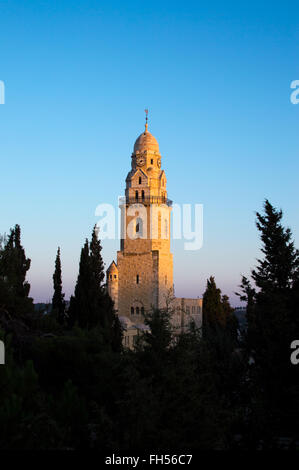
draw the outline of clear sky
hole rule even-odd
[[[46,301],[52,297],[52,276],[57,245],[61,246],[64,284],[67,299],[73,291],[81,246],[97,220],[94,209],[102,202],[117,204],[117,197],[123,194],[134,141],[144,128],[144,107],[150,110],[150,130],[158,140],[168,181],[168,196],[177,203],[202,203],[204,207],[204,244],[202,250],[185,252],[180,241],[173,242],[175,290],[178,296],[202,296],[208,276],[215,275],[217,284],[238,304],[234,294],[242,273],[247,274],[259,255],[259,241],[254,223],[256,210],[261,210],[264,197],[285,211],[285,224],[290,226],[299,246],[299,186],[298,182],[299,106],[290,103],[290,82],[299,78],[299,1],[270,2],[188,1],[52,1],[0,1],[0,78],[5,84],[5,105],[0,105],[0,150],[1,166],[0,233],[6,232],[17,223],[21,225],[23,243],[32,262],[30,273],[31,295],[38,301]],[[104,241],[103,253],[107,268],[118,249],[118,241]]]

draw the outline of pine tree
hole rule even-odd
[[[282,211],[275,209],[267,199],[264,204],[264,208],[265,214],[256,213],[257,218],[256,225],[260,233],[261,239],[263,246],[261,251],[265,255],[263,259],[259,259],[257,268],[252,271],[252,277],[256,285],[260,290],[261,295],[266,294],[271,294],[277,292],[281,293],[290,289],[299,278],[299,251],[295,249],[290,228],[284,228],[281,223],[282,215]]]
[[[65,308],[64,293],[62,293],[62,278],[61,265],[60,252],[60,248],[58,247],[55,263],[55,270],[53,276],[53,282],[54,292],[52,300],[52,308],[55,313],[57,317],[58,322],[62,324],[64,322],[65,312]]]
[[[252,270],[252,279],[255,285],[253,288],[248,278],[243,277],[241,287],[242,291],[241,300],[247,300],[248,339],[253,352],[264,357],[264,349],[269,342],[278,345],[284,338],[292,336],[299,327],[299,320],[296,307],[291,305],[293,296],[296,294],[299,277],[299,251],[295,249],[290,228],[284,228],[281,223],[282,211],[275,209],[267,199],[264,204],[264,215],[256,213],[257,218],[256,225],[260,233],[262,244],[261,250],[264,255],[264,259],[258,259],[257,267]]]
[[[292,427],[290,417],[292,412],[299,420],[299,410],[297,404],[299,391],[297,375],[290,362],[290,345],[293,339],[299,338],[298,280],[299,276],[299,253],[293,245],[291,229],[283,227],[281,220],[283,215],[281,210],[275,209],[267,199],[264,204],[264,214],[256,213],[257,218],[256,225],[261,237],[263,258],[257,261],[257,267],[252,270],[252,278],[254,285],[246,277],[242,278],[240,299],[247,301],[247,314],[248,330],[246,338],[246,347],[250,355],[252,364],[250,368],[253,389],[256,396],[255,403],[259,400],[260,404],[257,411],[253,403],[253,415],[267,437],[271,431],[273,436],[277,439],[278,433],[288,433]]]

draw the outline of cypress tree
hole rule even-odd
[[[214,277],[212,275],[207,281],[207,285],[206,290],[203,296],[203,333],[207,335],[209,331],[213,335],[217,329],[222,331],[220,332],[231,337],[232,347],[237,344],[238,332],[238,321],[234,314],[234,310],[231,306],[227,295],[222,295],[220,290],[216,285]]]
[[[207,281],[207,285],[206,290],[203,296],[203,329],[204,331],[211,328],[216,328],[220,326],[225,326],[225,315],[221,297],[221,291],[216,285],[215,280],[212,275]]]
[[[26,279],[26,274],[30,267],[31,260],[25,256],[25,251],[21,243],[21,230],[19,225],[15,225],[14,229],[11,229],[10,234],[1,252],[0,267],[1,284],[2,284],[1,292],[4,297],[4,304],[8,310],[14,310],[21,314],[25,311],[31,311],[33,307],[33,303],[31,298],[29,298],[30,285]]]
[[[94,226],[92,233],[91,241],[89,246],[90,268],[90,285],[94,299],[94,319],[93,324],[100,323],[103,328],[106,328],[110,324],[109,317],[113,311],[112,302],[110,305],[109,297],[105,289],[103,282],[105,277],[104,268],[104,264],[101,253],[102,249],[101,243],[98,237],[98,230],[96,226]]]
[[[122,339],[122,328],[117,315],[115,313],[113,302],[107,291],[104,281],[105,277],[104,264],[101,253],[102,249],[101,243],[99,237],[99,230],[95,224],[92,233],[91,241],[89,246],[90,250],[90,254],[91,284],[93,288],[95,302],[93,319],[94,317],[94,325],[98,324],[102,327],[102,331],[106,341],[111,344],[113,350],[120,351]]]
[[[73,325],[77,322],[80,327],[86,327],[88,323],[89,315],[89,296],[90,281],[89,256],[89,244],[86,238],[84,245],[81,250],[80,260],[79,265],[79,272],[75,288],[74,296],[72,296],[70,300],[69,317],[71,325]]]
[[[98,231],[95,225],[93,230],[90,244],[87,238],[81,252],[79,272],[74,295],[71,299],[69,312],[70,322],[73,325],[76,321],[80,327],[89,329],[99,327],[103,338],[106,344],[110,344],[113,350],[121,350],[122,330],[119,320],[114,310],[114,304],[108,293],[104,284],[105,273],[104,272],[104,264],[101,253],[102,249],[100,241],[98,237]]]
[[[62,278],[61,265],[60,252],[60,248],[58,247],[55,263],[55,270],[53,276],[53,282],[54,292],[52,300],[52,308],[56,315],[57,315],[57,319],[59,323],[64,323],[65,309],[64,293],[62,293]]]
[[[7,273],[10,281],[14,288],[15,295],[22,298],[28,297],[30,289],[30,284],[26,280],[26,274],[30,267],[31,261],[28,257],[27,259],[25,253],[23,246],[21,244],[21,232],[20,227],[17,223],[14,228],[11,232],[7,243],[6,250],[7,254],[6,265]]]
[[[100,241],[98,237],[99,230],[95,225],[92,232],[92,236],[90,244],[90,254],[91,268],[93,276],[97,285],[102,288],[103,286],[103,282],[105,277],[104,268],[104,264],[101,253],[102,247]]]

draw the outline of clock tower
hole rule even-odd
[[[161,169],[161,156],[158,143],[154,136],[148,131],[148,120],[146,115],[145,130],[136,140],[131,158],[131,169],[127,175],[126,182],[125,196],[120,200],[121,218],[121,239],[120,250],[117,254],[117,265],[113,262],[107,270],[107,282],[108,290],[117,307],[119,315],[128,317],[133,321],[142,323],[143,319],[142,315],[152,308],[164,308],[167,299],[173,290],[173,257],[170,251],[170,217],[172,202],[167,198],[166,179],[165,171]]]

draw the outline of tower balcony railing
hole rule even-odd
[[[119,204],[122,205],[145,204],[143,205],[158,204],[165,204],[170,207],[172,206],[173,202],[169,199],[163,196],[146,196],[142,197],[141,195],[137,197],[135,196],[126,196],[119,198]]]

